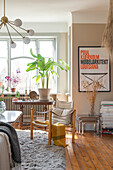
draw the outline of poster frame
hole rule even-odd
[[[80,89],[80,82],[81,84],[80,75],[80,48],[93,48],[91,49],[95,48],[93,49],[98,48],[104,48],[101,46],[78,46],[78,92],[83,92],[88,92],[86,90],[82,90],[82,91]],[[109,90],[105,90],[105,91],[104,90],[100,91],[100,90],[97,92],[107,92],[111,92],[111,68],[110,59],[110,55],[108,61],[109,59],[109,76],[108,74],[109,80]]]

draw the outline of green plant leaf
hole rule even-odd
[[[31,66],[27,68],[26,71],[26,72],[30,71],[35,70],[35,67],[33,66]]]
[[[59,77],[58,73],[54,70],[51,71],[52,74],[56,74],[57,77]]]
[[[31,55],[35,58],[36,58],[38,57],[34,55],[32,51],[32,47],[30,50]]]
[[[39,72],[39,73],[41,76],[42,78],[44,76],[42,72]]]
[[[59,59],[60,63],[65,66],[69,71],[70,68],[69,66],[64,60],[60,59]]]
[[[8,87],[5,89],[8,93],[9,92],[9,88]]]
[[[41,77],[39,74],[36,79],[36,80],[37,85]]]
[[[33,79],[38,76],[36,75],[31,78]]]
[[[9,94],[6,96],[11,98],[13,96]]]
[[[19,98],[20,96],[19,90],[18,92],[17,90],[15,97]]]
[[[3,101],[3,99],[4,98],[0,97],[0,101]]]
[[[38,62],[36,60],[35,62],[29,63],[28,62],[27,66],[35,65],[35,67]]]

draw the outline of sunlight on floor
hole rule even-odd
[[[72,139],[70,138],[72,138],[72,134],[66,134],[66,138]],[[78,139],[77,135],[75,135],[74,139]]]

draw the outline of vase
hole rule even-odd
[[[38,88],[39,94],[39,100],[46,101],[50,100],[49,99],[50,93],[50,89],[40,88],[39,90]]]
[[[2,114],[6,109],[6,103],[5,105],[4,101],[0,101],[0,114]]]
[[[15,92],[16,90],[16,88],[11,88],[11,92]]]
[[[94,107],[95,101],[92,101],[90,107],[90,115],[93,116],[94,114]]]

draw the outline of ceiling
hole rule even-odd
[[[109,1],[110,0],[6,0],[6,14],[10,20],[15,20],[13,19],[19,18],[23,20],[25,22],[68,22],[70,18],[72,12],[88,11],[89,13],[92,11],[99,12],[108,11]],[[0,15],[2,18],[3,14],[3,0],[0,0]]]

